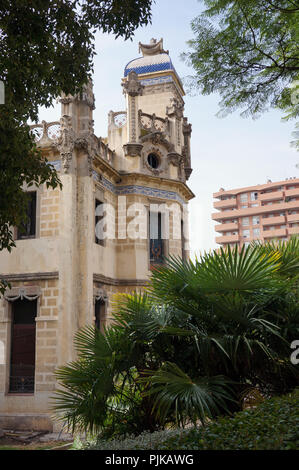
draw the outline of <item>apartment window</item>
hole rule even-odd
[[[17,231],[16,238],[19,239],[23,239],[34,238],[36,235],[36,192],[27,192],[28,200],[26,210],[26,216],[25,220],[21,223],[19,227],[17,227]]]
[[[242,202],[246,202],[248,201],[248,197],[247,193],[243,193],[245,194],[241,194],[240,197],[240,201]]]
[[[104,217],[103,210],[103,202],[97,199],[95,201],[95,243],[99,245],[104,246],[104,239],[102,221]]]
[[[18,299],[12,303],[12,322],[11,345],[10,372],[9,391],[12,393],[34,393],[35,362],[36,323],[35,321],[37,310],[37,300]]]
[[[243,218],[242,219],[242,225],[244,226],[248,226],[249,224],[249,217],[245,217]]]
[[[258,203],[253,203],[255,204],[251,204],[251,207],[258,207]]]
[[[245,209],[248,208],[248,205],[243,205],[242,204],[241,209]]]
[[[249,238],[250,236],[250,231],[248,230],[243,230],[242,234],[243,238]]]
[[[251,192],[250,198],[251,196],[251,201],[257,200],[258,198],[258,193],[256,192]]]
[[[162,237],[162,212],[149,211],[149,229],[150,237],[149,241],[150,259],[150,263],[162,263],[164,254],[164,245]]]
[[[258,225],[260,222],[260,218],[257,216],[253,216],[252,220],[252,224],[254,225]]]
[[[260,235],[260,229],[259,228],[255,228],[254,230],[253,228],[253,233],[254,237],[259,237]]]

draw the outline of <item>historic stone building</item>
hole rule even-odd
[[[111,320],[111,301],[113,294],[141,289],[146,285],[153,265],[163,262],[163,256],[173,255],[188,256],[186,204],[194,195],[185,183],[191,172],[190,147],[191,126],[184,115],[183,87],[167,52],[163,50],[163,41],[152,40],[149,45],[140,45],[142,56],[128,63],[122,81],[123,92],[126,97],[126,110],[109,113],[108,138],[98,138],[93,132],[93,114],[95,103],[91,82],[79,97],[61,96],[61,121],[36,125],[31,128],[45,157],[57,169],[63,188],[54,190],[44,187],[23,189],[30,192],[27,221],[23,226],[15,229],[16,247],[11,253],[0,252],[0,276],[8,281],[11,286],[0,301],[0,345],[4,354],[4,363],[0,365],[0,428],[53,430],[53,424],[49,410],[49,399],[55,388],[54,368],[75,358],[73,343],[74,333],[83,325],[95,323],[100,329]]]

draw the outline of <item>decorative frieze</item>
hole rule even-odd
[[[36,300],[41,294],[41,288],[38,286],[25,286],[27,287],[21,286],[23,287],[13,287],[5,292],[4,296],[5,300],[10,301],[8,302],[13,302],[20,299],[21,300],[25,299],[31,301]]]

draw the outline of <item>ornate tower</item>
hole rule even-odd
[[[184,114],[184,90],[180,79],[173,65],[168,52],[163,49],[163,40],[157,41],[153,38],[149,45],[139,43],[139,50],[144,56],[131,61],[126,65],[122,84],[126,98],[127,108],[126,112],[110,113],[108,142],[110,147],[115,149],[120,172],[134,171],[185,182],[189,177],[192,171],[191,167],[190,146],[191,126]],[[124,119],[119,120],[121,114]]]

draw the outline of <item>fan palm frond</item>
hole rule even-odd
[[[195,424],[198,419],[204,424],[207,418],[211,418],[224,411],[228,412],[227,405],[228,401],[235,401],[231,386],[233,382],[223,376],[209,377],[200,377],[196,379],[192,379],[175,364],[168,362],[163,365],[161,369],[155,372],[149,371],[145,373],[148,376],[139,380],[151,383],[151,388],[146,394],[155,396],[153,409],[159,416],[164,417],[168,414],[172,407],[175,411],[178,421],[183,422],[187,415]]]

